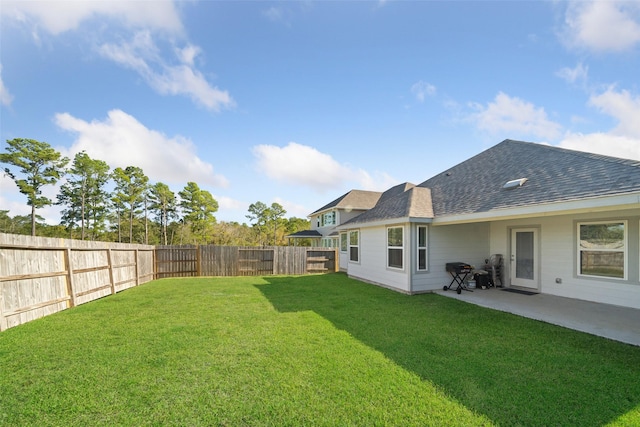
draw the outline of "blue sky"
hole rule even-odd
[[[210,192],[219,203],[218,220],[245,222],[250,203],[281,203],[289,216],[303,217],[351,189],[384,190],[400,182],[418,183],[508,138],[640,160],[640,2],[597,1],[348,1],[172,1],[2,1],[0,8],[0,136],[2,152],[10,138],[30,138],[47,142],[71,158],[80,150],[115,167],[140,166],[153,182],[164,181],[177,193],[191,180]],[[8,177],[0,176],[0,209],[10,209],[10,215],[27,214],[26,200]],[[58,207],[38,211],[51,223],[59,222]],[[50,188],[47,195],[54,197],[58,189]]]

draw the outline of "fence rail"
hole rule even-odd
[[[156,278],[179,277],[220,276],[294,275],[338,271],[338,258],[336,249],[305,247],[260,247],[194,246],[158,246],[81,241],[5,234],[0,233],[0,331],[148,282]]]
[[[300,247],[242,247],[206,245],[208,246],[157,246],[155,250],[156,278],[173,277],[221,276],[290,275],[298,275],[322,272],[338,271],[338,259],[336,249],[330,248]]]
[[[147,245],[137,245],[69,240],[5,234],[0,233],[0,331],[109,295],[152,280],[154,276],[154,247]]]

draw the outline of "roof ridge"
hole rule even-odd
[[[551,144],[530,142],[507,139],[502,142],[505,143],[516,143],[526,145],[533,145],[547,149],[561,151],[569,155],[574,155],[580,157],[585,157],[598,159],[618,163],[628,163],[631,165],[640,165],[640,160],[619,157],[597,153],[582,151],[578,149],[575,149],[552,145]],[[495,148],[502,143],[490,148]]]

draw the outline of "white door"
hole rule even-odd
[[[538,253],[537,249],[538,235],[538,230],[534,228],[528,228],[526,229],[513,229],[511,236],[511,253],[510,262],[511,286],[539,289],[538,276]]]

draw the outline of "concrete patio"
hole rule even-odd
[[[453,290],[435,292],[438,294],[481,306],[506,312],[549,323],[630,344],[640,347],[640,310],[543,294],[526,295],[503,291],[502,288],[492,288],[484,290],[475,288],[472,292],[464,291],[459,295]]]

